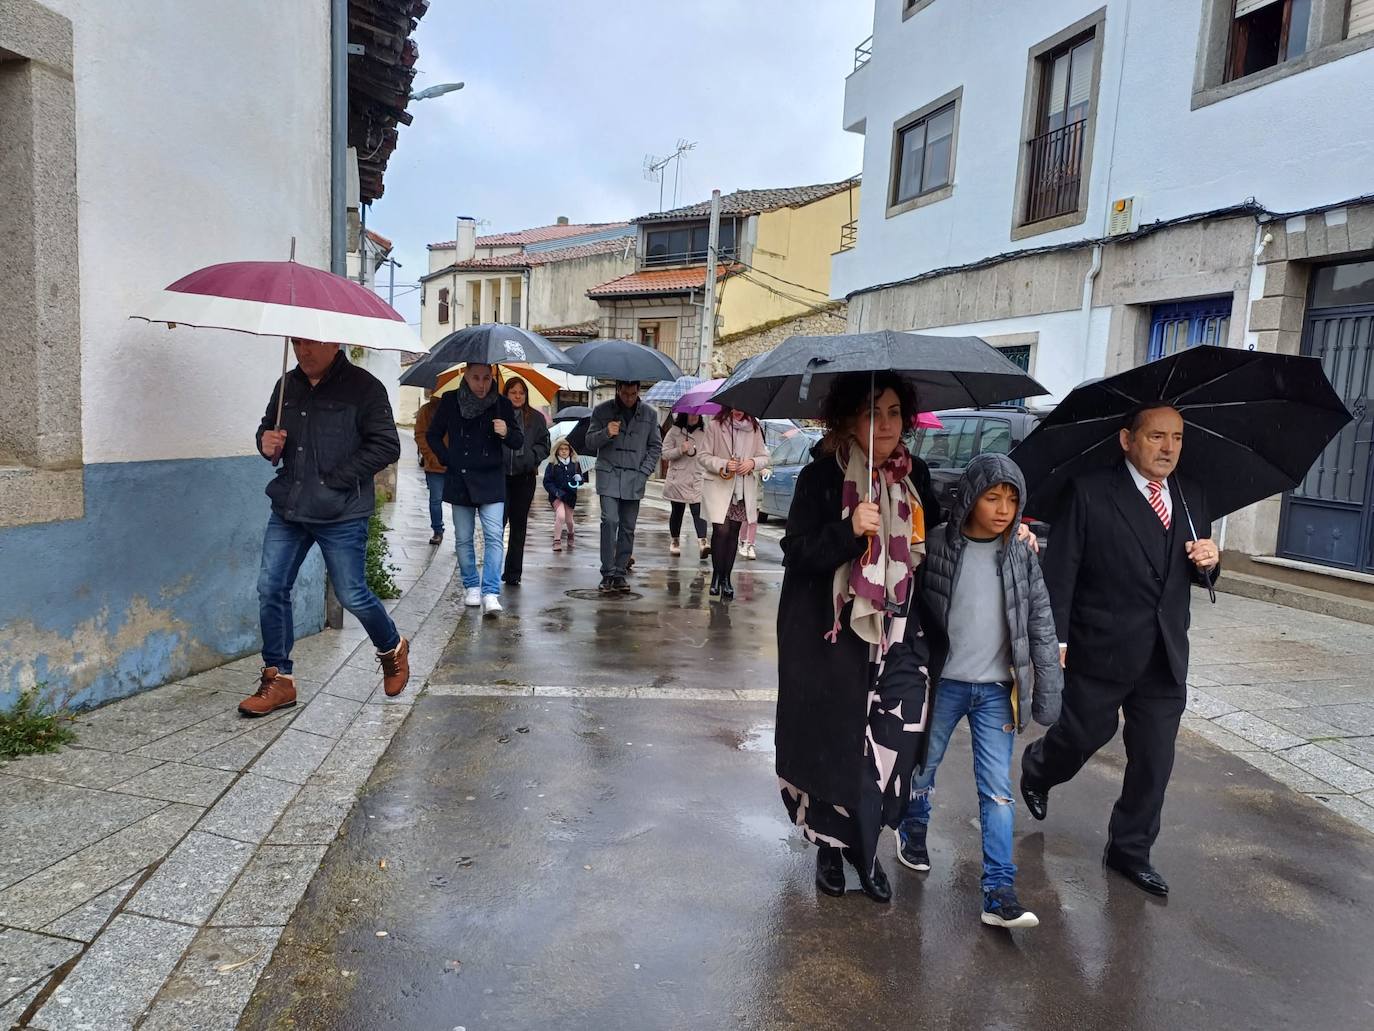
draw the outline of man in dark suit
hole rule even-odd
[[[1023,753],[1021,790],[1029,812],[1038,820],[1046,818],[1049,790],[1071,779],[1093,754],[1115,736],[1119,711],[1124,712],[1127,762],[1121,795],[1112,812],[1103,863],[1153,895],[1168,895],[1167,882],[1150,864],[1150,849],[1159,831],[1162,805],[1173,762],[1176,735],[1185,706],[1191,583],[1208,583],[1220,558],[1210,534],[1210,520],[1201,486],[1173,475],[1183,446],[1183,418],[1173,407],[1158,404],[1133,410],[1119,434],[1124,462],[1077,477],[1052,532],[1044,567],[1066,672],[1061,719]]]

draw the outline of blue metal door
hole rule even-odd
[[[1320,358],[1327,376],[1354,416],[1321,455],[1298,488],[1286,495],[1280,528],[1279,551],[1283,556],[1366,572],[1374,571],[1374,414],[1370,403],[1374,388],[1374,304],[1308,309],[1302,353]]]
[[[1201,344],[1226,346],[1233,298],[1229,294],[1216,297],[1157,305],[1153,308],[1148,360],[1153,361],[1189,347]]]

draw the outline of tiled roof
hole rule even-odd
[[[557,224],[518,231],[477,237],[476,247],[507,246],[518,246],[526,244],[544,242],[557,239],[627,226],[627,222],[575,224]],[[456,247],[456,240],[447,240],[428,244],[429,249],[448,249]]]
[[[393,242],[380,234],[370,229],[365,229],[366,236],[385,253],[389,253],[393,248]]]
[[[849,179],[838,182],[788,188],[739,190],[721,197],[721,211],[724,216],[744,216],[808,204],[858,186],[858,179]],[[703,218],[709,216],[711,203],[707,201],[663,212],[649,214],[633,219],[637,223]]]
[[[423,280],[455,272],[489,270],[517,271],[559,262],[612,253],[623,253],[628,245],[630,253],[634,254],[634,240],[630,237],[618,237],[606,240],[543,251],[520,253],[474,259],[464,262],[450,265],[421,277]]]
[[[536,331],[548,338],[556,340],[564,338],[584,338],[595,337],[599,335],[599,323],[594,320],[585,322],[555,327],[536,327]]]
[[[634,254],[634,242],[632,238],[621,237],[550,250],[476,259],[455,265],[458,270],[481,268],[520,268],[533,267],[607,253],[624,252],[628,245],[630,253]]]
[[[634,295],[679,294],[704,289],[707,270],[704,265],[692,268],[650,269],[630,274],[599,285],[586,291],[589,298],[605,298]],[[718,277],[723,278],[738,270],[738,266],[728,266],[723,264],[718,266]]]

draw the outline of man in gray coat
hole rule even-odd
[[[640,402],[640,386],[638,382],[617,381],[615,398],[599,405],[593,410],[585,439],[587,450],[596,453],[595,478],[601,513],[601,580],[598,590],[604,593],[622,593],[628,590],[626,575],[633,551],[638,514],[647,481],[659,462],[662,446],[655,414],[649,406]]]

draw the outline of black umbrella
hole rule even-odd
[[[558,411],[554,416],[555,421],[563,421],[587,418],[591,415],[591,408],[586,406],[575,405],[566,407]]]
[[[502,324],[483,324],[462,329],[446,336],[433,347],[428,357],[409,368],[399,381],[401,385],[433,389],[438,374],[455,365],[468,363],[495,364],[510,362],[553,365],[566,361],[567,353],[540,335],[517,326]]]
[[[589,428],[590,415],[578,421],[574,427],[569,431],[565,438],[577,454],[586,454],[586,434]]]
[[[755,360],[741,364],[712,397],[714,402],[763,418],[818,418],[822,403],[835,377],[848,373],[894,371],[915,384],[922,411],[982,406],[1009,399],[1044,394],[1046,390],[1004,355],[977,337],[944,337],[889,331],[827,336],[794,336]]]
[[[684,375],[676,363],[662,352],[648,346],[624,340],[591,340],[570,348],[564,353],[562,361],[552,363],[554,367],[576,375],[606,380],[648,382],[674,380]]]
[[[1177,470],[1205,486],[1209,518],[1218,518],[1299,484],[1323,449],[1352,417],[1324,374],[1319,359],[1199,345],[1120,374],[1080,385],[1011,453],[1030,485],[1026,512],[1053,523],[1070,479],[1087,471],[1124,461],[1118,438],[1127,414],[1143,402],[1163,401],[1178,409],[1185,420],[1184,442]]]

